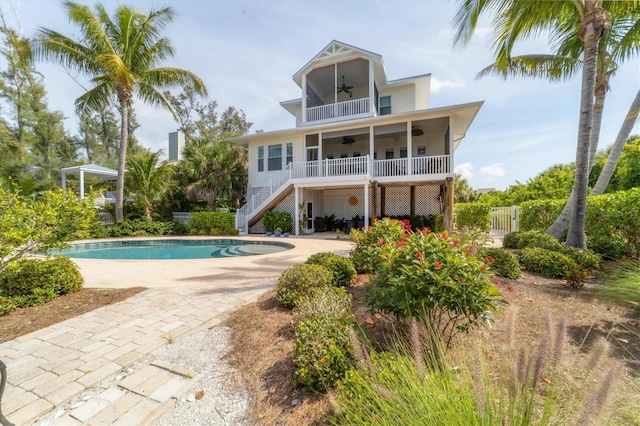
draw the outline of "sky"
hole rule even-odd
[[[176,54],[164,64],[188,69],[202,78],[207,86],[210,100],[216,100],[220,113],[230,105],[242,110],[253,124],[251,130],[273,131],[295,127],[295,118],[280,106],[279,102],[301,97],[300,88],[291,80],[294,74],[334,39],[382,55],[389,80],[431,73],[430,108],[479,101],[484,104],[455,154],[455,168],[475,189],[486,188],[504,189],[517,182],[523,183],[556,164],[575,161],[580,97],[580,77],[557,83],[523,78],[504,80],[497,77],[476,78],[477,73],[492,62],[489,21],[481,21],[474,37],[465,48],[453,48],[453,20],[458,2],[445,0],[388,1],[230,1],[196,0],[150,1],[136,0],[127,2],[107,1],[101,2],[111,11],[124,2],[146,13],[151,9],[169,6],[178,14],[164,34],[171,39]],[[78,32],[69,22],[61,2],[49,0],[1,0],[0,6],[6,22],[30,38],[40,26],[71,36]],[[640,61],[637,57],[622,66],[611,80],[611,88],[606,100],[600,144],[602,148],[612,144],[640,84]],[[67,118],[65,125],[73,135],[78,132],[72,104],[85,91],[79,83],[87,84],[84,77],[68,73],[56,64],[38,63],[36,68],[44,77],[50,109],[62,111]],[[176,131],[178,125],[168,112],[136,102],[134,106],[140,126],[135,135],[143,145],[155,151],[168,148],[168,133]],[[520,43],[514,54],[549,53],[547,42],[541,38]],[[640,133],[640,127],[637,123],[632,134]]]

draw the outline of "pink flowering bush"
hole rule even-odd
[[[407,234],[394,244],[388,244],[379,252],[382,259],[372,283],[370,298],[371,309],[394,315],[398,318],[414,318],[424,322],[433,330],[441,334],[447,344],[456,333],[465,332],[484,321],[491,321],[487,313],[498,311],[498,305],[503,301],[502,294],[493,286],[486,262],[491,262],[489,258],[478,257],[476,246],[463,236],[459,238],[451,236],[446,232],[434,233],[421,231],[417,233]]]
[[[402,221],[386,218],[383,219],[374,221],[374,224],[367,230],[351,230],[350,236],[356,245],[354,249],[350,254],[350,258],[357,272],[361,274],[373,274],[382,260],[381,254],[388,245],[396,245],[404,237],[406,232]]]

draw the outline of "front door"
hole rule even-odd
[[[307,202],[307,229],[312,232],[313,232],[313,226],[314,228],[313,219],[313,203],[311,202]]]

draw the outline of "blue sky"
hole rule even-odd
[[[490,29],[485,22],[465,49],[452,48],[452,22],[457,2],[445,0],[393,1],[381,2],[359,1],[153,1],[102,1],[111,10],[121,3],[135,4],[138,9],[145,12],[154,7],[171,6],[179,15],[166,31],[177,53],[166,65],[187,68],[201,77],[209,89],[209,100],[217,100],[220,112],[230,105],[243,110],[254,124],[252,130],[268,131],[294,127],[295,119],[279,105],[280,101],[300,97],[300,90],[290,77],[333,39],[383,55],[389,80],[428,73],[432,74],[430,107],[435,107],[484,100],[484,105],[456,152],[456,170],[467,178],[472,187],[504,189],[517,181],[524,182],[554,164],[572,162],[575,158],[579,109],[580,79],[559,83],[525,79],[504,80],[494,77],[475,80],[476,73],[491,62]],[[45,0],[2,0],[0,6],[7,22],[30,37],[40,25],[71,36],[77,30],[68,23],[60,2]],[[606,102],[601,139],[601,148],[611,144],[640,84],[640,61],[636,58],[624,65],[613,78]],[[67,117],[67,128],[76,133],[73,102],[84,90],[58,65],[38,64],[37,68],[44,75],[50,108],[64,112]],[[177,124],[168,112],[146,106],[139,102],[134,105],[141,126],[135,133],[144,145],[154,150],[167,149],[168,133],[176,130]],[[525,42],[515,53],[543,53],[549,50],[543,39]],[[638,124],[633,133],[640,132]]]

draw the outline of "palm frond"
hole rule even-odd
[[[495,63],[486,67],[477,74],[476,79],[493,75],[505,78],[509,77],[527,77],[538,78],[555,81],[567,80],[574,76],[581,67],[581,61],[571,57],[564,57],[553,55],[523,55],[510,58],[508,65]]]

